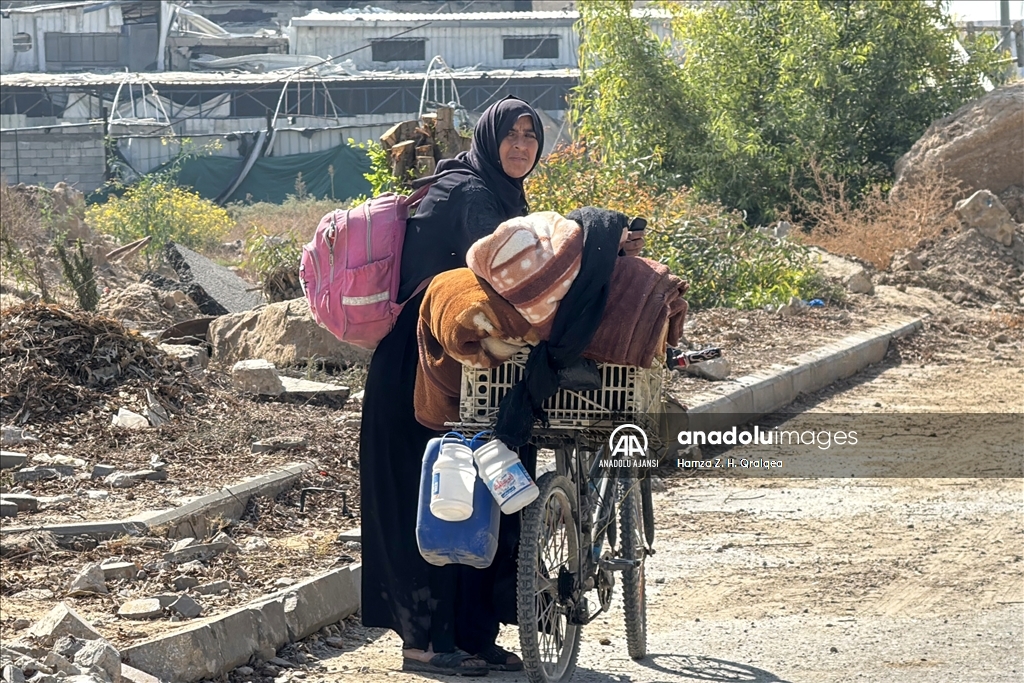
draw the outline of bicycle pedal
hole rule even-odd
[[[609,571],[622,571],[626,569],[631,569],[638,566],[642,563],[638,560],[616,559],[601,559],[598,565],[603,569]]]

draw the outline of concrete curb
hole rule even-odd
[[[100,539],[110,538],[122,535],[142,535],[148,533],[159,533],[169,538],[179,538],[189,536],[200,539],[205,537],[211,528],[209,522],[214,519],[237,519],[244,511],[249,499],[254,495],[274,496],[290,487],[308,470],[313,468],[313,463],[290,463],[278,471],[259,476],[201,497],[169,511],[148,511],[124,520],[99,521],[86,523],[27,526],[6,526],[0,530],[0,536],[28,532],[49,532],[58,537],[67,537],[85,535]]]
[[[171,683],[188,683],[203,678],[216,678],[236,667],[246,664],[254,653],[266,648],[276,648],[309,636],[324,626],[337,622],[356,612],[360,605],[361,564],[354,564],[307,580],[260,599],[222,616],[189,626],[179,631],[134,645],[121,651],[124,663]]]
[[[892,339],[905,337],[923,328],[923,319],[915,318],[895,323],[881,325],[847,337],[791,359],[788,364],[777,364],[764,371],[736,378],[692,398],[693,404],[685,409],[671,402],[666,403],[666,411],[675,421],[682,415],[700,415],[703,425],[711,429],[727,429],[738,425],[743,419],[772,413],[793,402],[801,394],[820,390],[839,380],[849,377],[884,358]],[[669,458],[676,449],[675,438],[665,440],[669,445]]]

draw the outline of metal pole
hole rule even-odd
[[[16,150],[16,184],[20,184],[20,146],[17,126],[14,130],[15,144]]]

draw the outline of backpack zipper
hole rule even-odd
[[[371,214],[369,210],[368,202],[364,204],[364,212],[367,223],[367,263],[373,262],[372,255],[372,223]]]

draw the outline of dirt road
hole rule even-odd
[[[1024,678],[1024,484],[1021,479],[966,478],[894,479],[709,479],[673,471],[655,497],[659,543],[648,565],[649,657],[637,663],[627,657],[620,605],[584,630],[576,682],[589,683],[618,681],[889,682],[1000,683]],[[1019,348],[996,353],[977,340],[930,339],[927,332],[879,365],[821,394],[804,398],[795,409],[837,413],[869,411],[970,413],[1021,412],[1024,360]],[[354,626],[346,634],[350,646],[347,652],[322,662],[329,672],[321,680],[412,681],[425,679],[400,672],[400,642],[393,634]],[[508,626],[501,635],[504,646],[518,650],[517,629]],[[526,681],[521,673],[488,676],[503,681]],[[927,351],[928,363],[916,362]]]

